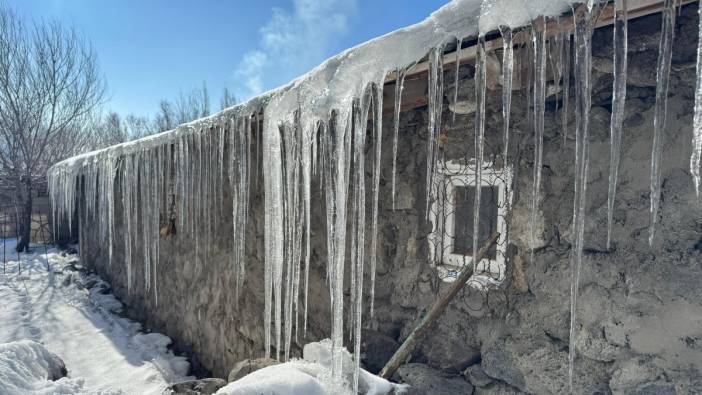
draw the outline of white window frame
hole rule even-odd
[[[471,161],[468,165],[451,162],[447,162],[440,164],[436,174],[433,190],[446,196],[436,196],[432,203],[432,207],[429,213],[429,218],[432,222],[433,228],[430,237],[430,251],[432,262],[437,262],[435,247],[439,246],[443,249],[442,260],[436,267],[440,278],[447,282],[454,282],[464,265],[472,264],[473,256],[453,253],[455,211],[455,206],[446,214],[446,205],[454,205],[453,193],[456,187],[466,187],[475,186],[475,162]],[[497,187],[498,191],[497,230],[500,234],[497,246],[497,251],[495,259],[483,259],[474,270],[474,274],[469,282],[476,281],[483,285],[487,283],[498,284],[504,280],[506,265],[505,261],[507,245],[505,241],[507,226],[506,219],[508,210],[512,203],[512,173],[510,169],[496,169],[491,162],[484,162],[481,175],[480,187]]]

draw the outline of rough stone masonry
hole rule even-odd
[[[589,394],[702,394],[702,203],[697,201],[688,168],[694,99],[698,16],[696,5],[683,6],[677,22],[665,139],[660,227],[652,247],[647,242],[649,219],[649,178],[660,20],[659,14],[630,21],[628,88],[618,195],[615,206],[612,250],[606,250],[606,212],[609,163],[609,126],[612,89],[612,27],[599,28],[593,38],[593,96],[585,255],[581,280],[576,347],[575,379],[577,392]],[[402,368],[396,378],[410,380],[411,372],[430,370],[438,376],[470,381],[476,394],[558,394],[567,392],[569,321],[571,230],[573,204],[574,124],[572,96],[565,146],[561,126],[562,94],[551,93],[547,99],[542,195],[536,245],[531,244],[528,226],[533,165],[533,130],[529,127],[526,90],[513,91],[511,156],[514,160],[514,211],[510,226],[508,277],[499,289],[483,292],[466,286],[415,353],[412,361],[429,366]],[[128,307],[128,315],[175,339],[177,349],[190,355],[197,373],[226,377],[236,361],[263,356],[263,181],[254,179],[247,236],[247,278],[240,299],[236,304],[230,242],[231,223],[223,225],[209,250],[202,252],[200,265],[195,264],[192,240],[180,238],[177,231],[162,233],[157,271],[159,300],[143,290],[141,266],[136,264],[131,294],[127,292],[121,239],[123,231],[120,196],[116,194],[116,234],[113,264],[108,266],[107,249],[93,234],[85,235],[84,260],[112,283],[115,293]],[[425,191],[427,110],[423,107],[402,112],[398,160],[396,211],[392,211],[390,198],[392,118],[386,116],[380,197],[379,240],[374,319],[365,310],[365,366],[377,372],[444,286],[428,259],[428,236],[432,225],[425,220]],[[294,355],[299,355],[302,344],[330,336],[329,296],[326,281],[326,239],[324,201],[318,178],[313,185],[312,256],[307,336],[300,331],[296,336]],[[452,116],[445,104],[440,150],[445,159],[471,158],[473,150],[474,114]],[[501,87],[488,84],[486,142],[486,157],[502,151]],[[474,98],[473,67],[461,66],[458,98],[466,108]],[[445,103],[453,105],[453,70],[446,68]],[[392,102],[393,86],[385,89],[385,102]]]

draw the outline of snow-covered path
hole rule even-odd
[[[122,305],[112,295],[103,293],[109,286],[96,275],[82,275],[75,270],[77,255],[66,255],[50,248],[46,255],[52,271],[47,271],[46,260],[43,247],[35,247],[36,254],[21,255],[22,271],[19,275],[17,261],[8,262],[6,275],[0,270],[0,343],[29,339],[42,343],[49,350],[63,359],[68,370],[68,377],[80,386],[83,393],[116,394],[161,394],[168,384],[187,379],[188,362],[184,358],[175,356],[166,349],[171,340],[162,334],[154,333],[147,334],[141,333],[139,324],[116,315]]]

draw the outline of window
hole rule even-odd
[[[501,236],[497,244],[488,252],[488,256],[476,265],[472,281],[485,285],[501,283],[505,277],[506,231],[506,218],[511,198],[511,173],[506,169],[497,169],[490,163],[484,163],[480,183],[477,189],[475,184],[475,165],[473,161],[467,165],[449,162],[440,165],[435,178],[434,187],[435,198],[430,211],[430,219],[434,225],[430,239],[430,252],[442,281],[453,282],[464,265],[473,264],[473,239],[477,236],[479,248],[483,246],[489,237],[495,232],[499,232]],[[479,225],[478,235],[474,235],[474,201],[476,190],[481,194]]]

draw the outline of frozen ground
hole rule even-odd
[[[0,345],[27,339],[40,343],[64,361],[69,376],[57,382],[8,383],[8,371],[12,370],[13,358],[0,361],[0,394],[53,393],[130,394],[161,394],[168,384],[189,379],[186,375],[190,364],[184,358],[175,356],[166,348],[171,339],[161,334],[153,333],[147,334],[141,333],[139,324],[116,315],[123,306],[109,292],[109,285],[94,275],[80,273],[76,255],[69,255],[50,248],[45,256],[42,246],[34,247],[35,254],[21,254],[21,273],[12,242],[7,241],[6,248],[8,262],[4,274],[0,270]],[[3,249],[0,238],[0,255]],[[47,258],[50,268],[47,272]]]

